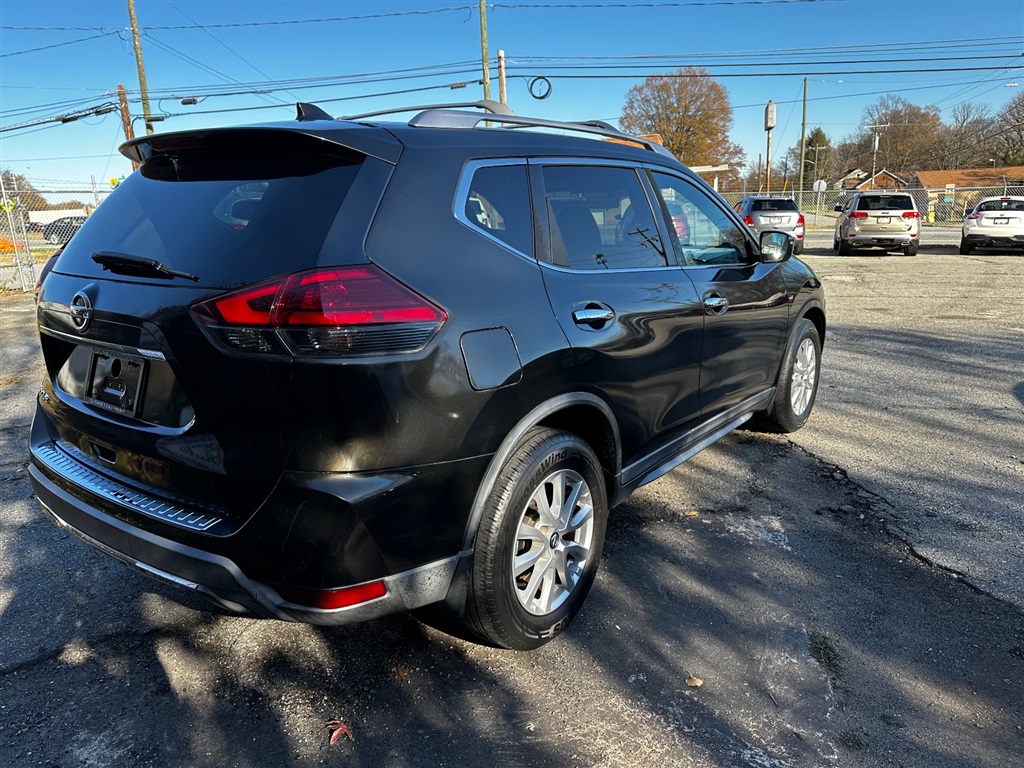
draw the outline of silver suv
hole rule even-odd
[[[804,245],[805,219],[794,200],[790,198],[766,196],[751,196],[742,198],[733,208],[748,227],[757,235],[766,231],[783,231],[795,238],[794,254],[801,255]]]
[[[867,248],[881,248],[887,252],[901,249],[906,256],[914,256],[918,254],[920,217],[914,198],[909,193],[877,190],[855,193],[845,205],[837,205],[834,210],[840,213],[836,223],[833,247],[842,255],[850,255],[854,249]]]

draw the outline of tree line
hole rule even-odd
[[[938,106],[919,106],[898,95],[883,96],[863,111],[861,129],[836,141],[820,127],[810,129],[804,144],[804,188],[809,190],[814,180],[834,181],[853,168],[885,170],[907,180],[919,171],[995,167],[1024,166],[1024,93],[1019,93],[999,112],[977,103],[965,102],[956,106],[945,121]],[[764,180],[764,167],[748,161],[742,148],[728,140],[734,118],[727,94],[705,68],[686,67],[666,75],[651,76],[628,91],[619,125],[629,133],[660,135],[664,144],[688,166],[730,164],[735,170],[721,177],[721,189],[757,192]],[[800,143],[775,154],[772,164],[772,190],[796,189],[800,175]],[[874,145],[876,132],[878,136],[877,152]]]

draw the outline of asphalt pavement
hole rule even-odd
[[[737,431],[614,509],[600,574],[585,608],[563,636],[532,654],[471,646],[400,615],[350,628],[328,629],[228,615],[187,594],[134,573],[58,529],[42,516],[27,481],[25,441],[42,366],[33,332],[31,298],[0,293],[0,766],[599,766],[1007,768],[1024,755],[1024,442],[1024,257],[926,252],[915,258],[871,256],[836,258],[812,243],[805,257],[826,284],[829,319],[819,403],[807,428],[789,437]],[[329,744],[329,721],[348,724],[353,735]]]

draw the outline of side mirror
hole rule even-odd
[[[844,209],[842,205],[840,204],[841,205],[836,205],[833,210],[837,212],[842,212]]]
[[[787,260],[793,254],[793,239],[787,234],[783,232],[768,231],[760,233],[760,241],[761,261],[765,263],[778,263]]]

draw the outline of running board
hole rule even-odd
[[[635,484],[632,488],[639,488],[660,478],[740,426],[752,417],[752,411],[738,417],[721,428],[650,471]]]

